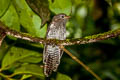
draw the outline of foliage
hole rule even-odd
[[[46,33],[47,29],[47,26],[52,18],[53,15],[60,13],[64,13],[68,15],[71,15],[71,18],[67,25],[67,37],[70,38],[78,38],[98,33],[116,29],[120,27],[119,19],[120,15],[120,4],[119,0],[65,0],[39,0],[41,1],[35,0],[0,0],[0,21],[1,21],[10,28],[21,32],[27,33],[34,36],[38,37],[45,38]],[[0,48],[0,73],[2,73],[7,76],[5,77],[4,78],[10,77],[14,79],[19,79],[24,80],[22,79],[36,80],[38,79],[45,80],[45,77],[43,73],[42,63],[42,59],[43,45],[36,44],[21,40],[8,36],[7,36],[2,44]],[[119,63],[120,65],[119,55],[120,57],[119,43],[120,45],[119,38],[119,37],[115,39],[105,40],[98,43],[89,44],[81,45],[67,46],[66,48],[72,53],[85,63],[104,80],[110,79],[111,80],[119,80],[120,70]],[[89,80],[89,79],[93,80],[94,78],[78,64],[65,54],[64,54],[62,58],[62,60],[57,73],[53,73],[50,78],[52,80],[80,80],[78,79],[85,80]],[[1,80],[3,77],[0,77]]]

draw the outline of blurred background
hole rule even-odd
[[[64,13],[71,16],[71,18],[67,24],[66,26],[67,30],[66,34],[68,39],[76,38],[80,38],[91,35],[106,32],[110,30],[114,30],[120,28],[120,1],[118,0],[0,0],[0,21],[2,22],[10,28],[21,32],[28,33],[31,35],[38,37],[45,38],[47,27],[49,24],[51,20],[54,15],[60,13]],[[7,36],[4,41],[0,49],[0,71],[1,69],[0,76],[1,74],[0,80],[5,80],[5,77],[2,76],[2,74],[7,75],[5,76],[12,75],[10,80],[14,79],[23,80],[44,80],[46,79],[43,73],[43,68],[39,66],[43,65],[42,64],[42,59],[43,45],[22,40],[9,36]],[[67,46],[65,48],[68,50],[75,56],[82,61],[97,74],[104,80],[120,80],[120,41],[120,37],[110,39],[88,44],[77,45]],[[80,65],[69,57],[66,53],[64,53],[59,67],[57,72],[53,73],[48,79],[53,80],[96,80],[94,76],[93,76],[88,72]]]

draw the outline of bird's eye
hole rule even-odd
[[[64,15],[61,15],[61,18],[64,18]]]

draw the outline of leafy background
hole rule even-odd
[[[79,38],[90,35],[104,32],[109,30],[113,30],[119,28],[120,28],[120,1],[118,0],[0,0],[0,21],[1,21],[10,28],[21,32],[27,33],[34,36],[38,37],[45,38],[47,27],[49,24],[51,20],[54,15],[60,13],[64,13],[71,16],[71,18],[67,24],[67,38]],[[45,80],[45,77],[43,73],[42,63],[42,59],[43,45],[32,43],[9,36],[7,36],[4,41],[1,47],[0,48],[0,70],[3,70],[0,74],[2,73],[6,75],[11,75],[12,79],[11,80],[15,79],[22,80],[26,79],[27,80],[35,80],[39,79],[41,80]],[[106,40],[94,43],[89,44],[79,45],[67,46],[66,48],[72,53],[76,56],[87,65],[104,80],[119,80],[120,78],[120,58],[119,60],[120,52],[120,38],[118,37],[114,39],[112,39]],[[53,73],[49,79],[52,80],[95,80],[95,78],[82,67],[77,63],[71,59],[68,55],[64,54],[61,60],[61,63],[56,73]],[[3,77],[0,77],[0,80],[4,80]]]

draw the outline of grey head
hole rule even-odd
[[[61,22],[66,23],[70,17],[70,16],[65,15],[67,14],[61,13],[56,15],[55,15],[52,20],[52,22],[53,22],[63,23]]]

